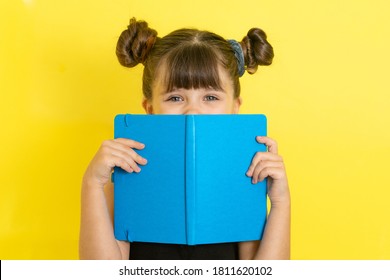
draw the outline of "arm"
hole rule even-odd
[[[256,183],[263,180],[267,177],[267,185],[268,193],[271,203],[271,208],[269,213],[262,240],[260,241],[243,242],[239,244],[240,259],[290,259],[290,194],[283,160],[278,154],[277,144],[273,139],[266,137],[257,137],[258,142],[266,144],[268,148],[268,152],[262,153],[257,153],[253,160],[251,165],[248,170],[247,175],[252,177],[252,182]]]
[[[93,183],[90,183],[84,180],[82,188],[81,201],[81,223],[80,230],[79,251],[80,259],[124,259],[128,259],[130,247],[128,243],[117,241],[114,236],[112,220],[107,203],[107,199],[104,190],[96,188]]]
[[[144,147],[142,143],[127,139],[117,139],[115,140],[109,140],[104,142],[89,165],[84,175],[83,179],[81,195],[81,218],[79,248],[79,254],[81,259],[128,259],[130,247],[128,242],[119,241],[115,239],[113,231],[112,216],[113,194],[113,186],[109,181],[113,169],[116,165],[129,172],[139,172],[140,170],[137,164],[146,164],[146,160],[139,156],[133,149],[141,149]]]

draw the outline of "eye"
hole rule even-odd
[[[166,101],[174,102],[178,102],[183,101],[183,98],[179,96],[172,96],[168,97]]]
[[[216,96],[212,95],[208,95],[204,97],[204,100],[207,101],[214,101],[219,100]]]

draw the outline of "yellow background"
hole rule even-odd
[[[385,0],[262,1],[148,0],[138,1],[112,0],[96,1],[20,0],[8,1],[2,0],[0,6],[0,132],[0,259],[77,259],[81,179],[85,168],[103,140],[112,137],[114,115],[118,113],[141,113],[141,66],[131,69],[122,68],[116,60],[115,47],[117,38],[132,16],[145,20],[163,36],[176,28],[191,27],[211,30],[227,38],[241,39],[251,27],[259,26],[265,30],[275,50],[274,65],[262,68],[253,76],[246,74],[242,79],[242,96],[244,100],[241,113],[265,113],[269,120],[269,135],[277,140],[286,164],[292,196],[292,259],[390,259],[390,186],[389,182],[390,138],[390,50],[389,2]]]

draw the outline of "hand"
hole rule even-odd
[[[258,143],[266,144],[268,152],[257,152],[253,159],[247,172],[247,176],[252,177],[252,183],[255,184],[262,181],[267,177],[267,192],[273,206],[274,205],[280,203],[289,203],[290,199],[289,189],[287,179],[284,163],[282,157],[278,155],[278,147],[276,141],[268,137],[263,137],[257,136],[256,139]]]
[[[103,142],[96,154],[90,163],[84,175],[84,180],[85,180],[93,185],[97,185],[103,188],[104,186],[109,180],[114,167],[119,167],[128,172],[140,172],[141,170],[138,164],[143,165],[147,164],[147,160],[136,153],[134,149],[141,150],[146,146],[144,144],[130,139],[119,138],[112,140],[107,140]]]

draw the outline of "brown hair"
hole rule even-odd
[[[219,75],[219,65],[225,69],[232,80],[235,98],[240,96],[240,87],[237,60],[230,44],[223,38],[215,33],[193,29],[181,29],[174,31],[162,38],[157,37],[157,32],[149,27],[145,21],[137,21],[133,17],[127,29],[122,32],[117,42],[116,53],[120,64],[126,67],[133,67],[140,63],[144,64],[143,83],[143,94],[146,99],[151,100],[153,83],[158,75],[163,79],[167,92],[180,88],[188,89],[209,88],[220,90],[221,86]],[[268,43],[265,32],[258,28],[252,28],[240,43],[244,55],[246,71],[251,74],[255,73],[259,65],[270,65],[274,56],[272,46]]]

